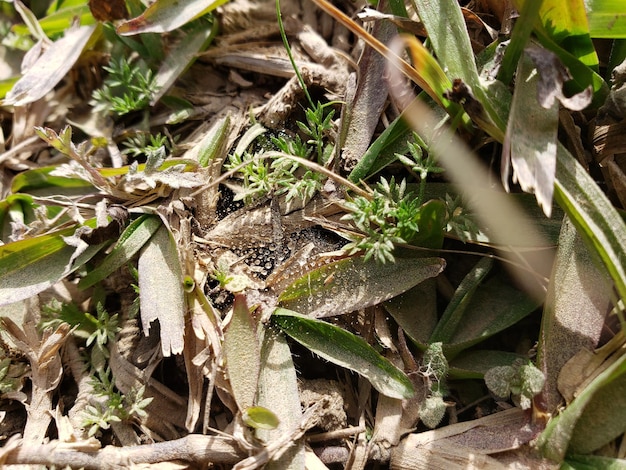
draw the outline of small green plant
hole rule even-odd
[[[305,201],[310,200],[317,191],[321,189],[324,176],[308,168],[303,168],[301,164],[288,156],[276,157],[269,162],[261,157],[263,152],[267,150],[267,146],[273,146],[282,153],[306,159],[315,154],[319,163],[324,164],[329,159],[333,149],[333,145],[326,141],[326,135],[332,126],[331,121],[333,114],[333,110],[324,115],[325,106],[318,103],[314,110],[308,109],[306,113],[307,123],[297,122],[298,126],[309,139],[305,143],[298,135],[291,137],[284,134],[271,138],[267,145],[262,145],[262,152],[233,152],[229,157],[229,161],[224,167],[228,170],[237,170],[243,179],[244,191],[237,195],[234,199],[249,202],[271,193],[275,195],[286,194],[287,202],[297,197]]]
[[[523,409],[529,409],[532,404],[532,398],[542,391],[545,380],[543,373],[535,366],[527,361],[517,360],[510,366],[501,366],[492,368],[485,373],[484,378],[486,385],[493,394],[500,398],[508,398],[510,395],[512,400],[515,404]]]
[[[447,390],[445,383],[449,368],[448,363],[443,351],[443,345],[440,341],[429,345],[425,351],[422,360],[422,366],[420,371],[425,379],[429,389],[429,395],[420,403],[419,412],[421,421],[429,428],[435,428],[441,421],[445,413],[447,406],[444,400]]]
[[[343,216],[343,220],[351,220],[363,235],[355,238],[343,248],[350,254],[354,254],[360,251],[365,251],[365,260],[373,258],[382,263],[394,261],[393,251],[396,244],[410,244],[419,232],[420,202],[413,192],[407,191],[405,179],[398,185],[393,177],[388,181],[383,177],[369,197],[357,196],[351,201],[346,203],[346,207],[349,212]]]
[[[93,92],[90,104],[94,107],[95,111],[111,112],[120,116],[148,107],[152,96],[158,89],[153,72],[140,62],[133,64],[125,56],[118,59],[112,58],[110,64],[103,69],[109,73],[101,88]]]
[[[129,394],[125,395],[116,390],[113,380],[109,378],[110,370],[98,372],[98,376],[93,378],[91,383],[96,400],[100,403],[97,405],[88,404],[83,412],[83,426],[89,427],[88,436],[94,436],[100,429],[108,429],[112,423],[145,418],[147,415],[145,408],[149,405],[153,398],[152,397],[144,398],[145,385],[136,390],[134,388]]]
[[[121,143],[125,147],[122,151],[123,154],[131,156],[135,158],[142,156],[150,156],[159,153],[171,153],[175,144],[175,139],[172,139],[167,136],[160,133],[153,134],[142,132],[140,132]]]
[[[427,181],[427,177],[431,174],[443,173],[444,169],[436,164],[436,161],[432,153],[424,151],[426,145],[416,132],[413,135],[414,142],[407,142],[409,155],[396,154],[396,157],[404,164],[419,176],[419,191],[418,200],[423,202]]]
[[[90,354],[91,366],[98,371],[104,369],[106,361],[110,355],[107,344],[115,340],[115,336],[120,331],[118,314],[110,315],[99,302],[96,307],[96,315],[82,311],[73,303],[63,303],[53,300],[43,308],[43,320],[40,325],[42,329],[55,327],[64,322],[74,327],[74,334],[85,340],[86,347],[91,347]]]

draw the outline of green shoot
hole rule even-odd
[[[450,194],[446,194],[445,199],[446,212],[447,216],[446,219],[447,223],[446,227],[446,231],[458,237],[461,241],[466,242],[475,235],[479,233],[480,229],[470,214],[468,214],[465,208],[462,204],[461,196],[458,195],[453,198]]]
[[[147,108],[153,95],[157,90],[156,80],[151,70],[141,66],[141,62],[133,65],[127,58],[123,57],[118,60],[112,58],[110,64],[104,68],[109,74],[101,87],[93,92],[91,104],[96,112],[111,112],[119,116]]]
[[[365,260],[373,258],[382,263],[394,261],[393,251],[395,244],[409,244],[417,234],[419,229],[418,225],[420,214],[419,200],[412,193],[406,191],[406,181],[404,180],[398,185],[393,177],[389,182],[383,178],[373,191],[371,197],[357,196],[352,201],[345,204],[349,213],[343,216],[343,220],[352,220],[355,226],[365,235],[355,239],[343,248],[350,254],[354,254],[360,251],[365,251]]]
[[[275,158],[270,164],[266,159],[258,158],[260,154],[245,151],[240,154],[236,152],[229,156],[229,161],[224,167],[228,170],[237,169],[243,180],[244,191],[236,196],[234,200],[244,200],[248,202],[262,197],[271,193],[277,195],[286,194],[287,202],[297,197],[307,202],[322,187],[323,175],[302,167],[298,163],[288,157]],[[324,116],[324,110],[325,106],[318,103],[315,110],[306,110],[307,123],[297,122],[298,126],[309,139],[305,142],[297,135],[292,138],[283,133],[277,137],[273,137],[261,147],[273,146],[283,153],[303,158],[309,158],[315,152],[319,163],[325,163],[332,154],[333,146],[325,141],[325,137],[332,126],[331,120],[333,115],[333,109]]]
[[[91,438],[101,429],[108,429],[112,423],[145,418],[147,415],[145,408],[149,405],[153,398],[152,397],[144,398],[145,386],[141,386],[138,390],[133,389],[126,396],[115,389],[113,380],[109,378],[109,371],[98,372],[98,376],[93,378],[91,382],[95,397],[101,399],[97,405],[88,404],[83,412],[83,425],[89,428],[88,434]]]
[[[426,145],[418,135],[419,134],[413,133],[414,142],[407,142],[410,156],[396,154],[397,158],[419,176],[420,186],[418,200],[423,203],[426,185],[426,180],[429,174],[435,174],[444,172],[444,168],[437,166],[434,156],[430,151],[424,158],[424,149]]]
[[[91,347],[90,358],[92,367],[97,370],[102,370],[106,361],[110,355],[107,346],[109,342],[115,341],[115,336],[120,331],[118,314],[110,315],[104,308],[101,303],[97,303],[95,316],[87,312],[83,312],[74,304],[63,304],[54,300],[42,308],[42,315],[41,329],[57,327],[61,323],[67,323],[74,328],[74,335],[85,340],[86,347]]]
[[[121,143],[125,147],[122,151],[123,154],[131,156],[135,158],[142,156],[148,156],[163,152],[167,152],[171,153],[175,143],[175,139],[171,139],[167,136],[160,133],[152,134],[140,132]]]

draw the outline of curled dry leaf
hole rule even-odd
[[[3,105],[23,106],[36,101],[43,97],[55,87],[66,75],[80,56],[84,47],[96,31],[96,25],[91,25],[68,30],[64,36],[52,44],[36,61],[26,72],[7,94]]]
[[[525,48],[525,52],[533,62],[540,76],[537,86],[537,99],[543,108],[548,109],[552,107],[555,100],[559,100],[562,105],[567,108],[574,111],[579,111],[587,107],[591,102],[593,91],[591,85],[583,91],[570,97],[566,97],[563,92],[563,87],[566,82],[573,78],[567,68],[563,65],[557,55],[546,49],[533,45]]]

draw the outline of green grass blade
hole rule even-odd
[[[73,195],[79,193],[84,193],[94,190],[94,186],[85,179],[77,178],[71,178],[59,176],[55,176],[51,174],[58,167],[54,166],[49,166],[25,171],[20,173],[13,178],[11,185],[11,189],[12,193],[25,192],[41,196],[50,194],[57,195]]]
[[[84,289],[89,287],[104,279],[132,258],[149,240],[162,224],[161,220],[158,216],[146,215],[142,215],[128,226],[120,236],[115,247],[99,265],[94,270],[90,272],[79,282],[78,287]]]
[[[285,309],[278,308],[271,317],[272,323],[301,344],[328,361],[356,372],[370,381],[373,387],[381,393],[393,398],[411,398],[414,394],[413,387],[408,377],[399,369],[382,356],[363,339],[347,331],[323,321],[313,319]]]
[[[355,183],[365,179],[376,171],[387,165],[393,163],[397,158],[394,153],[404,154],[408,151],[407,142],[411,138],[412,131],[404,119],[400,116],[390,124],[370,146],[363,155],[349,175],[349,180]]]
[[[587,15],[591,37],[598,38],[609,38],[613,39],[622,38],[626,38],[626,11],[622,0],[586,0],[585,4],[587,11]]]
[[[428,343],[442,342],[447,344],[453,336],[463,316],[465,309],[469,303],[474,293],[482,281],[491,269],[493,262],[490,258],[482,258],[466,276],[460,283],[431,336]]]
[[[62,237],[68,237],[74,235],[75,227],[53,233],[13,242],[0,246],[0,306],[26,299],[48,288],[87,261],[101,249],[102,245],[91,246],[84,252],[68,267],[68,263],[77,249],[65,243]],[[88,223],[95,226],[95,218]]]

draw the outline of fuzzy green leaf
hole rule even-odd
[[[245,297],[240,294],[235,296],[232,317],[225,330],[223,347],[226,359],[227,371],[233,394],[238,407],[243,412],[251,407],[255,400],[260,370],[260,348],[255,325],[247,305]]]
[[[621,298],[626,300],[626,224],[615,208],[589,174],[565,148],[559,142],[557,156],[557,177],[554,196],[559,205],[563,208],[591,251],[599,255],[606,267],[612,279]]]
[[[361,257],[346,259],[331,263],[308,273],[293,283],[280,295],[279,300],[282,306],[316,318],[348,313],[358,309],[377,304],[396,296],[427,279],[438,275],[445,266],[445,261],[440,258],[396,258],[394,263],[381,264],[372,259],[365,262]]]
[[[405,374],[377,352],[363,339],[343,329],[320,320],[316,320],[282,308],[278,308],[271,317],[272,323],[301,344],[328,361],[356,372],[370,381],[373,387],[381,393],[393,398],[409,398],[413,396],[414,392],[411,382]]]
[[[472,345],[476,344],[513,325],[531,313],[539,306],[539,302],[529,297],[523,292],[513,287],[501,277],[494,277],[482,284],[474,293],[463,314],[462,324],[448,342],[443,344],[447,357],[451,358]]]

